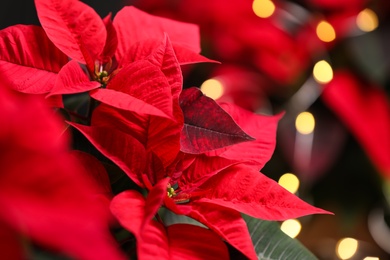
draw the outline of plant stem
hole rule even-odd
[[[163,220],[162,219],[159,215],[160,214],[156,213],[155,216],[158,222],[161,222],[159,223],[164,224]]]

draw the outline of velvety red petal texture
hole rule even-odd
[[[167,80],[171,89],[171,93],[174,101],[178,102],[180,94],[182,90],[183,79],[181,70],[177,59],[172,45],[170,40],[167,34],[164,34],[164,39],[160,43],[154,50],[146,59],[156,66],[160,68]],[[176,109],[180,109],[177,106]]]
[[[164,199],[167,195],[167,187],[169,180],[169,178],[163,178],[158,181],[149,192],[149,193],[146,200],[145,209],[145,213],[143,227],[147,222],[148,224],[149,220],[153,219],[161,206],[162,206]]]
[[[390,104],[385,92],[377,87],[372,85],[366,85],[360,82],[352,75],[347,72],[337,72],[331,82],[326,85],[322,97],[327,106],[335,112],[355,136],[366,151],[369,157],[379,170],[386,178],[390,178]]]
[[[106,16],[103,20],[104,23],[106,28],[107,34],[106,42],[104,46],[104,48],[101,54],[100,55],[100,60],[103,62],[107,62],[112,58],[114,57],[118,44],[118,40],[117,35],[115,28],[111,19],[111,12],[110,14]]]
[[[187,48],[174,43],[173,46],[175,53],[180,65],[185,65],[190,64],[207,62],[216,63],[221,63],[218,61],[212,60],[205,57],[199,54],[198,53]]]
[[[101,86],[100,82],[95,81],[91,81],[80,66],[80,65],[76,60],[71,60],[60,70],[57,77],[53,88],[50,92],[48,96],[62,94],[73,94],[85,92],[95,89]]]
[[[85,60],[80,46],[82,46],[89,51],[93,58],[97,58],[99,54],[103,51],[106,42],[107,34],[105,25],[99,15],[95,12],[93,8],[78,0],[35,0],[39,20],[47,35],[56,46],[67,55],[73,59],[85,64]]]
[[[167,227],[167,232],[169,240],[170,259],[175,260],[182,260],[186,259],[191,260],[205,260],[203,259],[218,260],[229,259],[229,255],[227,247],[221,239],[221,238],[211,231],[207,229],[198,226],[186,224],[175,224]]]
[[[119,62],[120,65],[124,65],[146,57],[160,44],[160,39],[148,39],[132,44],[125,56],[122,56]],[[209,62],[218,63],[217,61],[211,60],[205,57],[190,49],[181,46],[173,42],[172,47],[179,64],[182,65],[198,63],[205,62]]]
[[[121,92],[145,103],[155,107],[160,110],[166,115],[172,117],[172,95],[170,86],[165,76],[158,66],[156,66],[150,62],[145,60],[139,60],[125,67],[111,80],[107,86],[107,90],[113,90]],[[123,100],[114,98],[107,96],[107,99],[104,99],[105,94],[100,96],[100,101],[112,106],[127,110],[133,109],[136,113],[143,114],[148,112],[147,109],[144,113],[142,110],[145,106],[145,105],[137,109],[137,104],[132,105],[132,103],[128,101],[129,109],[126,109],[125,105],[129,98]]]
[[[188,192],[190,192],[197,188],[205,182],[210,178],[222,170],[232,165],[240,162],[239,158],[235,160],[232,160],[221,157],[213,157],[207,156],[202,154],[195,157],[193,161],[183,172],[178,180],[178,183],[181,190]]]
[[[68,123],[77,129],[104,155],[115,163],[119,167],[139,186],[144,187],[141,176],[146,167],[146,158],[145,149],[139,141],[131,136],[124,133],[113,128],[94,126],[86,126],[70,122]]]
[[[93,112],[92,125],[97,126],[101,126],[114,127],[127,134],[131,135],[140,141],[145,147],[148,152],[152,152],[158,156],[162,162],[164,167],[168,167],[175,160],[180,148],[180,133],[183,121],[183,116],[179,104],[179,97],[182,85],[182,77],[180,68],[168,38],[166,36],[153,51],[144,59],[138,60],[122,68],[118,74],[111,80],[106,89],[101,89],[92,91],[91,96],[109,105],[102,104]]]
[[[112,80],[107,87],[113,89],[124,92],[154,105],[165,112],[168,115],[172,115],[172,109],[180,110],[177,104],[182,87],[183,80],[181,70],[168,36],[165,33],[163,40],[142,42],[138,49],[133,49],[133,58],[130,64],[125,65],[123,69]],[[132,74],[132,77],[127,76]],[[181,115],[174,115],[177,117]]]
[[[235,122],[230,115],[223,110],[215,101],[208,97],[203,95],[201,91],[197,88],[190,88],[183,91],[180,97],[180,106],[183,111],[184,117],[184,125],[181,136],[181,151],[193,154],[198,154],[243,142],[251,141],[254,139],[244,132]],[[211,112],[212,110],[212,116],[204,116]]]
[[[236,105],[227,103],[220,103],[221,107],[229,114],[230,114],[235,121],[246,133],[255,138],[255,140],[238,144],[227,148],[223,148],[216,152],[219,156],[233,160],[239,158],[239,160],[249,165],[253,165],[259,170],[269,161],[275,149],[276,143],[276,135],[278,123],[283,114],[281,114],[274,116],[267,116],[254,113],[241,108]],[[211,155],[214,153],[208,153]]]
[[[9,92],[1,86],[0,91],[0,126],[0,169],[0,223],[16,233],[50,249],[56,250],[73,257],[83,259],[95,259],[101,257],[105,259],[122,259],[108,228],[109,212],[101,204],[95,203],[94,196],[98,190],[94,181],[85,173],[76,160],[68,153],[67,142],[64,126],[59,119],[53,116],[53,112],[40,100],[35,97]]]
[[[135,236],[137,240],[137,252],[139,259],[162,259],[166,260],[171,259],[192,259],[196,260],[205,259],[229,259],[228,251],[226,246],[218,236],[209,230],[200,227],[187,224],[178,224],[170,226],[165,230],[163,225],[152,219],[161,205],[166,194],[168,179],[162,179],[153,187],[146,199],[140,194],[134,191],[125,191],[118,195],[112,200],[111,207],[111,211],[117,218],[123,227],[132,232]]]
[[[131,44],[131,46],[125,56],[120,57],[119,63],[119,67],[123,67],[135,61],[139,60],[143,60],[147,58],[161,43],[161,40],[166,36],[164,36],[160,39],[149,39],[138,42]]]
[[[170,116],[166,114],[162,111],[154,106],[129,94],[111,89],[95,89],[97,90],[91,91],[90,96],[95,99],[101,102],[109,105],[113,107],[127,111],[141,114],[152,115],[161,117],[170,118]],[[130,78],[124,75],[124,76],[125,80],[126,79]]]
[[[216,205],[205,203],[192,203],[192,211],[188,215],[202,223],[208,227],[227,242],[234,247],[243,253],[249,259],[257,259],[256,253],[253,246],[252,241],[245,222],[242,218],[240,213],[234,210],[223,207]]]
[[[18,91],[34,94],[43,94],[49,92],[54,85],[57,75],[61,68],[68,62],[68,58],[56,47],[53,44],[46,35],[42,28],[37,26],[19,25],[9,27],[0,31],[0,72],[2,76],[4,85],[4,80],[9,87]]]
[[[266,220],[283,220],[300,217],[311,214],[331,214],[331,213],[310,205],[299,198],[282,187],[276,182],[254,169],[243,165],[233,165],[209,179],[201,188],[207,191],[198,202],[215,204],[230,208],[254,217]]]
[[[134,234],[137,241],[137,254],[139,259],[158,259],[165,260],[169,259],[169,250],[168,241],[164,227],[159,223],[151,219],[147,219],[145,214],[146,202],[144,197],[139,193],[133,190],[129,190],[119,194],[112,200],[110,208],[112,213],[118,220],[122,226]]]
[[[172,162],[176,160],[178,154],[180,149],[180,132],[183,126],[184,120],[183,113],[179,104],[179,99],[182,89],[183,82],[182,73],[178,61],[172,48],[170,40],[166,34],[165,35],[164,39],[152,54],[147,57],[147,60],[159,67],[161,71],[164,75],[171,89],[172,109],[173,120],[167,120],[163,118],[155,117],[150,117],[148,130],[150,136],[153,133],[158,138],[154,138],[156,143],[147,150],[151,150],[162,160],[164,167],[169,167]]]
[[[149,122],[149,117],[146,115],[139,115],[130,111],[122,110],[102,103],[95,109],[93,113],[91,122],[91,126],[111,128],[121,131],[126,134],[131,135],[146,147],[149,140],[147,130]]]
[[[119,43],[117,53],[116,53],[118,60],[126,56],[130,49],[132,44],[149,39],[155,39],[159,40],[163,38],[165,32],[167,33],[172,41],[174,46],[178,45],[179,46],[184,47],[197,53],[200,53],[200,41],[198,28],[196,25],[175,21],[165,18],[154,16],[146,13],[133,7],[129,6],[119,11],[115,17],[113,22],[118,34]]]
[[[117,109],[101,104],[94,112],[92,119],[92,126],[102,126],[119,130],[126,134],[131,135],[144,145],[146,151],[155,153],[160,159],[165,167],[168,167],[176,158],[180,148],[180,124],[165,118],[138,114],[122,110]]]

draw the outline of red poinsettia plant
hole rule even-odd
[[[41,26],[15,25],[0,31],[1,117],[0,141],[2,145],[0,183],[0,216],[2,252],[17,260],[24,247],[28,255],[46,250],[82,259],[119,259],[136,256],[140,259],[228,259],[235,254],[247,259],[259,259],[264,252],[256,252],[253,240],[254,231],[246,220],[275,221],[328,212],[308,204],[259,172],[273,154],[277,124],[282,115],[266,116],[252,113],[229,103],[218,103],[207,97],[196,87],[183,89],[182,65],[186,64],[212,61],[200,55],[199,35],[197,26],[150,15],[130,6],[122,9],[113,18],[109,15],[103,19],[90,7],[77,0],[35,0]],[[82,133],[86,146],[78,144],[77,133]],[[276,253],[280,241],[269,240]],[[75,128],[73,141],[69,140],[68,131]],[[62,121],[49,110],[63,113]],[[81,151],[68,149],[70,142]],[[271,235],[264,230],[264,237],[271,240]],[[293,244],[301,252],[305,252],[298,244]]]

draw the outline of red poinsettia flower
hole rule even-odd
[[[217,235],[211,231],[202,227],[188,224],[176,224],[166,227],[161,223],[156,220],[152,219],[161,205],[166,194],[166,188],[169,180],[166,178],[159,181],[150,191],[146,200],[141,194],[135,191],[126,191],[116,196],[111,203],[111,210],[123,226],[134,234],[137,240],[137,254],[139,259],[210,259],[228,259],[229,256],[226,244]],[[132,209],[128,210],[130,204]]]
[[[240,212],[259,218],[278,220],[296,217],[314,213],[325,213],[325,211],[310,206],[282,188],[276,183],[258,172],[274,152],[276,128],[279,116],[271,117],[258,116],[234,106],[224,105],[229,114],[214,101],[206,97],[196,88],[187,89],[181,93],[182,80],[180,67],[168,37],[150,55],[140,62],[148,61],[156,65],[156,72],[147,75],[134,70],[129,72],[129,79],[123,94],[132,91],[143,93],[143,88],[147,88],[143,82],[147,82],[154,91],[164,91],[167,95],[150,95],[150,102],[161,111],[167,111],[168,117],[144,113],[140,110],[136,113],[103,104],[99,105],[92,114],[91,126],[70,123],[85,135],[97,149],[119,166],[137,184],[151,191],[160,180],[169,177],[169,184],[163,192],[165,206],[176,213],[188,215],[204,224],[250,258],[256,258],[251,240],[244,221],[241,217]],[[114,213],[122,223],[127,211],[132,211],[132,207],[123,207],[121,213]],[[256,138],[256,140],[244,132],[241,127]],[[113,199],[119,204],[121,197]],[[179,206],[175,203],[186,203]]]
[[[117,73],[116,84],[112,83],[107,88],[116,90],[124,86],[114,86],[120,83],[128,70],[126,66],[136,60],[148,55],[167,33],[170,37],[175,53],[181,64],[209,61],[198,54],[200,50],[198,28],[194,25],[174,21],[149,15],[132,7],[126,7],[119,11],[112,23],[110,15],[103,19],[89,6],[77,0],[60,1],[56,0],[35,0],[38,16],[43,27],[18,25],[7,28],[1,31],[1,38],[0,47],[5,50],[0,54],[0,69],[10,80],[10,87],[23,92],[36,94],[47,93],[51,95],[77,93],[92,90],[106,85]],[[112,105],[122,107],[119,101],[114,101],[118,96],[115,91],[99,89],[92,93],[93,97],[103,102],[108,102]],[[135,103],[145,102],[136,98]],[[86,65],[85,69],[79,64]],[[145,64],[136,64],[140,67]]]
[[[192,155],[188,154],[182,159],[176,172],[172,173],[170,183],[166,190],[168,194],[164,200],[166,207],[178,214],[184,214],[193,218],[204,224],[251,259],[256,259],[251,240],[244,221],[241,217],[240,212],[259,218],[271,220],[279,220],[301,216],[314,213],[324,213],[326,212],[310,206],[282,188],[275,182],[258,172],[258,171],[271,156],[275,142],[275,128],[279,117],[268,117],[256,116],[249,112],[230,105],[224,106],[242,126],[252,134],[260,138],[255,141],[233,145],[229,149],[223,148],[207,154]],[[157,176],[167,176],[161,173],[161,167],[159,172],[148,173],[148,178],[142,178],[146,187],[152,190],[151,180]],[[122,218],[124,213],[131,210],[123,207],[120,212],[114,213],[118,218]],[[118,202],[122,198],[115,198],[114,201]],[[194,107],[193,103],[188,107]]]
[[[390,130],[390,106],[385,92],[378,87],[372,84],[362,84],[357,78],[347,71],[339,71],[335,73],[333,80],[326,85],[322,97],[327,106],[335,112],[350,130],[361,144],[376,167],[386,178],[390,178],[390,140],[389,136]]]
[[[140,95],[144,95],[155,107],[169,116],[162,116],[147,112],[149,108],[140,106],[136,113],[110,106],[102,103],[94,111],[91,122],[91,127],[73,124],[92,139],[93,143],[107,155],[118,157],[125,162],[126,167],[121,163],[123,169],[138,185],[145,187],[140,180],[139,176],[132,176],[134,172],[131,167],[137,167],[145,158],[133,162],[131,158],[124,160],[123,155],[131,157],[141,144],[147,152],[155,154],[161,162],[164,169],[172,166],[177,160],[180,149],[184,147],[180,137],[181,132],[195,131],[200,129],[199,134],[201,134],[208,131],[207,127],[199,128],[195,127],[183,129],[184,123],[183,111],[179,104],[179,97],[182,86],[182,78],[179,63],[175,58],[175,54],[168,38],[166,38],[154,52],[144,60],[139,61],[155,64],[154,69],[155,73],[140,72],[137,67],[128,67],[134,70],[128,72],[128,80],[127,87],[122,89],[124,97],[130,92]],[[190,150],[197,145],[190,142],[200,142],[205,148],[209,142],[215,149],[228,145],[223,138],[216,136],[222,142],[210,142],[206,137],[201,140],[198,134],[197,138],[188,138],[184,144],[189,143],[185,147]],[[237,142],[251,139],[237,126],[233,133],[225,133],[225,137],[230,135]],[[130,145],[117,147],[118,143],[112,142],[117,138],[125,138]],[[207,109],[201,104],[191,109]],[[216,127],[222,128],[224,126],[218,126],[218,121],[214,121]],[[219,129],[215,133],[224,132]],[[106,134],[114,136],[109,138]],[[128,102],[124,98],[123,103]]]
[[[133,52],[135,59],[107,82],[107,88],[90,94],[102,102],[93,112],[91,126],[87,126],[71,123],[83,133],[101,152],[115,163],[137,184],[151,191],[165,178],[169,177],[169,181],[156,197],[162,198],[166,207],[177,213],[191,216],[207,226],[221,237],[237,248],[250,258],[255,258],[253,246],[240,212],[266,219],[285,219],[313,213],[322,213],[326,212],[306,204],[258,172],[271,155],[275,144],[275,130],[279,117],[252,117],[244,112],[230,107],[231,113],[237,114],[236,121],[243,116],[245,120],[240,123],[254,133],[254,137],[260,137],[255,141],[238,126],[229,114],[213,101],[205,97],[196,89],[189,89],[181,93],[182,81],[180,66],[173,44],[167,36],[145,53],[145,49],[142,45]],[[114,213],[123,225],[134,232],[140,241],[151,242],[139,235],[139,225],[129,226],[126,216],[134,216],[130,205]],[[145,203],[140,197],[130,192],[133,203]],[[114,205],[129,197],[120,195],[114,199]],[[262,128],[260,136],[251,128],[255,126]],[[226,182],[231,178],[237,179],[237,184]],[[149,219],[142,212],[138,212],[138,217]],[[113,103],[109,99],[114,97],[121,97]],[[259,185],[251,186],[250,178]],[[175,203],[186,203],[179,206]]]
[[[23,259],[30,253],[28,249],[33,244],[80,259],[123,259],[109,233],[108,226],[110,216],[103,205],[96,200],[96,196],[99,192],[97,184],[83,171],[78,162],[69,152],[67,143],[68,139],[63,125],[44,104],[42,100],[10,91],[1,85],[0,90],[0,125],[0,221],[0,247],[2,258],[7,259]]]
[[[166,201],[167,207],[176,212],[188,215],[206,225],[250,258],[255,258],[245,223],[241,218],[239,211],[257,218],[272,220],[281,220],[316,213],[325,213],[325,211],[312,207],[285,190],[272,180],[258,172],[270,158],[273,152],[275,145],[276,126],[280,116],[269,117],[257,115],[231,104],[221,104],[225,111],[229,113],[245,132],[256,138],[256,140],[245,142],[196,156],[187,155],[187,160],[191,162],[188,167],[183,170],[177,181],[179,187],[174,191],[177,195],[170,198],[179,203],[185,197],[190,199],[187,204],[174,206]],[[240,230],[240,236],[237,236],[236,230]]]
[[[163,178],[170,177],[169,183],[163,192],[165,206],[176,213],[188,215],[204,224],[251,259],[255,259],[256,255],[245,222],[241,217],[240,212],[259,218],[271,220],[279,220],[317,213],[327,213],[307,204],[281,187],[275,182],[258,172],[269,159],[272,154],[275,144],[276,127],[279,116],[271,117],[260,116],[231,105],[223,106],[243,128],[259,139],[253,141],[240,129],[227,113],[212,100],[203,96],[197,88],[183,91],[180,101],[184,117],[184,125],[176,127],[182,130],[180,140],[181,151],[176,150],[177,157],[166,166],[153,150],[149,150],[133,136],[133,129],[137,122],[130,122],[129,118],[121,117],[120,128],[114,128],[111,120],[104,126],[86,126],[76,125],[99,150],[124,170],[135,183],[150,190]],[[155,135],[161,134],[154,139],[165,146],[167,153],[172,154],[170,150],[178,149],[176,145],[172,145],[170,139],[166,139],[164,124],[159,130],[148,128]],[[131,215],[132,208],[111,206],[116,208],[114,213],[123,225],[133,231],[133,227],[126,223],[131,220],[122,219]],[[133,201],[124,195],[119,195],[112,203],[122,205],[120,201],[126,198],[128,202]],[[132,129],[125,129],[126,121]],[[152,116],[148,116],[151,123]],[[138,197],[133,194],[131,198]]]
[[[117,147],[118,143],[111,142],[117,138],[104,137],[104,133],[115,135],[120,135],[120,131],[145,147],[147,151],[154,152],[162,162],[163,167],[168,167],[175,159],[180,149],[180,132],[183,125],[183,116],[179,104],[179,97],[182,86],[182,78],[180,66],[168,37],[165,37],[150,55],[133,63],[127,67],[127,74],[119,75],[113,79],[112,84],[124,86],[116,94],[122,97],[116,102],[127,105],[127,109],[102,103],[95,109],[92,115],[91,127],[73,124],[81,130],[86,129],[95,135],[101,149],[108,151],[107,153],[121,157],[125,155],[132,156],[131,150],[126,149],[132,149],[136,150],[139,145],[135,144],[129,138],[129,145]],[[127,167],[135,167],[141,163],[137,162],[133,166],[128,159]],[[137,177],[132,180],[142,186]],[[130,175],[132,171],[128,169],[124,171]],[[122,81],[118,84],[114,83],[118,80]],[[107,88],[101,90],[111,91]],[[129,110],[132,105],[132,111]]]

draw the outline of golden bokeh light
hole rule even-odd
[[[301,112],[297,117],[295,122],[295,126],[298,132],[301,134],[305,135],[310,134],[314,131],[315,125],[315,120],[313,115],[309,112]]]
[[[285,173],[280,177],[278,182],[280,186],[281,186],[293,194],[297,192],[299,188],[300,182],[297,176],[291,173]]]
[[[380,260],[380,258],[378,257],[374,257],[368,256],[363,259],[364,260]]]
[[[324,60],[320,60],[322,61],[317,62],[314,67],[313,70],[313,75],[315,80],[319,83],[326,83],[330,82],[333,78],[333,72],[332,68],[329,63]]]
[[[339,258],[344,260],[349,259],[354,256],[357,251],[358,247],[358,242],[356,239],[350,238],[344,238],[340,240],[339,240],[336,246],[336,254],[337,254]]]
[[[215,79],[209,79],[204,82],[203,83],[200,88],[204,95],[205,95],[215,100],[216,99],[220,98],[223,94],[224,91],[222,83],[219,80]]]
[[[330,42],[336,39],[336,33],[332,25],[329,23],[325,21],[320,21],[322,22],[319,22],[316,28],[316,33],[319,39],[324,42]]]
[[[378,23],[378,18],[375,12],[370,9],[366,8],[359,13],[356,19],[356,23],[359,29],[365,32],[369,32],[374,30],[378,27],[379,21]]]
[[[281,227],[280,227],[283,232],[292,238],[295,238],[300,232],[302,227],[300,222],[298,220],[294,219],[290,219],[285,221],[281,224]]]
[[[275,7],[274,3],[270,0],[254,0],[252,6],[253,11],[258,17],[263,18],[267,18],[271,16],[274,12],[275,11]]]

